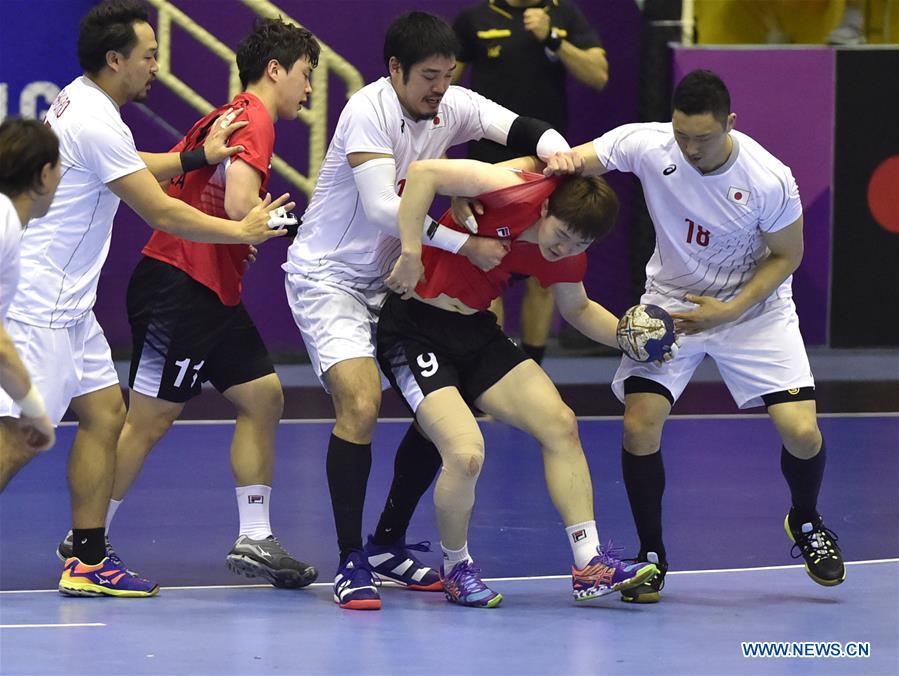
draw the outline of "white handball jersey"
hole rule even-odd
[[[5,320],[9,306],[13,298],[19,277],[19,253],[20,241],[22,233],[20,220],[12,202],[5,194],[0,193],[0,322]]]
[[[621,126],[594,140],[594,148],[601,163],[608,169],[634,173],[641,181],[647,207],[655,227],[656,240],[655,251],[647,265],[646,292],[679,297],[687,293],[710,296],[726,301],[736,295],[769,252],[762,238],[763,233],[775,232],[795,222],[803,214],[798,189],[790,169],[749,136],[736,131],[731,132],[733,147],[729,160],[715,172],[703,175],[687,161],[675,141],[672,123],[640,123]],[[771,297],[788,298],[792,296],[790,276],[773,293]]]
[[[99,275],[109,249],[113,219],[120,201],[105,184],[147,167],[137,153],[131,132],[121,118],[118,107],[110,97],[84,76],[77,78],[60,92],[47,114],[46,122],[59,138],[61,177],[52,205],[46,216],[30,222],[21,241],[21,279],[8,316],[25,324],[54,328],[72,326],[94,306]]]
[[[298,273],[316,281],[329,281],[362,290],[382,288],[385,277],[400,251],[398,234],[389,234],[366,216],[347,157],[348,153],[365,152],[393,155],[396,167],[396,190],[399,194],[411,161],[440,158],[450,146],[485,137],[505,143],[505,136],[499,139],[497,129],[508,129],[516,114],[472,91],[456,86],[448,87],[435,118],[417,121],[405,116],[388,76],[366,86],[352,96],[343,110],[320,171],[314,191],[296,239],[289,249],[288,259],[282,268],[289,273]]]

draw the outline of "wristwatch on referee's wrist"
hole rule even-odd
[[[555,28],[552,28],[547,37],[543,42],[543,46],[550,51],[554,53],[560,49],[562,43],[562,39]]]

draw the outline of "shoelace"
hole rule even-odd
[[[463,595],[467,595],[486,590],[488,589],[480,578],[481,569],[476,565],[466,562],[455,565],[449,576],[450,582],[455,584],[459,588]]]
[[[832,531],[821,524],[808,533],[804,533],[794,534],[796,541],[791,549],[791,557],[795,559],[801,557],[804,551],[808,550],[821,557],[825,556],[836,559],[836,556],[838,536]]]
[[[615,546],[610,539],[605,546],[600,548],[599,557],[601,562],[605,565],[611,568],[617,567],[621,562],[620,556],[623,552],[623,547]]]
[[[356,587],[372,585],[378,587],[382,584],[381,580],[373,574],[372,570],[367,563],[360,558],[353,561],[353,567],[349,569],[350,573],[340,584],[341,588],[348,586],[352,587]],[[361,581],[357,584],[357,578],[364,573],[368,578],[363,585]]]
[[[403,547],[407,550],[412,550],[422,552],[431,552],[431,541],[426,540],[415,543],[405,543]]]
[[[273,535],[269,537],[264,539],[269,541],[277,547],[278,553],[281,556],[293,558],[291,554],[282,546],[280,542],[276,536]]]

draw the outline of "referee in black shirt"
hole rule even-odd
[[[469,65],[472,72],[471,89],[520,114],[543,120],[564,135],[567,129],[566,71],[585,85],[601,91],[608,81],[608,64],[599,37],[572,0],[486,0],[463,11],[453,24],[461,46],[453,81],[458,82]],[[530,278],[521,311],[522,349],[539,364],[543,357],[552,319],[553,301],[551,294]],[[491,163],[505,161],[517,155],[504,147],[487,140],[469,143],[469,157]],[[502,303],[498,300],[490,307],[503,322]]]

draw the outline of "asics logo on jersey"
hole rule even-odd
[[[675,172],[676,170],[676,165],[672,164],[668,166],[662,171],[663,175],[667,176]]]

